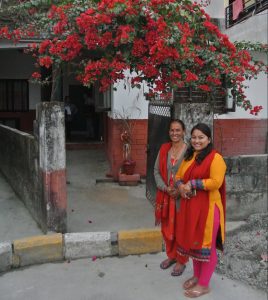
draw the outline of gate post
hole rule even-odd
[[[66,232],[67,228],[67,203],[66,180],[66,162],[65,139],[64,110],[63,102],[43,102],[37,105],[37,130],[39,146],[39,165],[43,189],[43,200],[46,208],[47,220],[47,231]]]
[[[186,139],[188,143],[191,129],[198,123],[202,122],[207,124],[211,129],[213,135],[213,125],[214,113],[212,104],[209,100],[205,93],[194,91],[189,90],[191,89],[182,89],[174,93],[173,112],[173,117],[177,119],[181,119],[185,123],[186,129]]]
[[[205,123],[210,127],[212,134],[213,132],[213,117],[214,115],[209,103],[182,103],[174,102],[174,118],[179,119],[180,119],[185,123],[186,129],[186,136],[187,142],[189,141],[191,128],[192,129],[197,123]]]

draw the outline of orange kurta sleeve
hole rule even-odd
[[[218,190],[221,186],[223,182],[226,170],[226,165],[223,158],[220,154],[216,153],[214,158],[211,164],[210,171],[210,178],[204,179],[202,180],[203,182],[204,189],[207,190],[211,191],[214,190]]]

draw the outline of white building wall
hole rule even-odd
[[[29,55],[23,54],[22,49],[18,49],[6,50],[0,49],[0,79],[29,79],[32,73],[36,71],[34,67],[34,59]],[[41,92],[40,85],[31,83],[29,83],[29,109],[35,109],[38,102],[40,102],[41,96]]]
[[[267,44],[268,37],[267,32],[268,20],[267,16],[268,10],[258,13],[260,14],[253,15],[244,21],[233,26],[227,29],[226,29],[224,33],[228,35],[231,41],[245,41],[243,40],[254,42],[259,42]]]
[[[144,83],[140,89],[136,88],[131,88],[130,84],[125,81],[122,80],[113,86],[117,89],[113,91],[112,100],[112,111],[109,115],[110,117],[115,118],[119,115],[123,115],[126,113],[132,117],[129,118],[136,119],[148,119],[148,101],[144,98],[144,93],[148,92],[148,87]],[[129,72],[126,72],[127,76],[130,76]]]
[[[224,6],[224,1],[222,0],[198,0],[194,2],[201,3],[207,3],[208,5],[204,8],[207,14],[208,13],[211,17],[212,18],[217,18],[221,19],[224,18],[225,13]]]
[[[249,110],[247,111],[239,107],[236,107],[236,111],[234,112],[230,112],[226,114],[220,115],[217,116],[218,119],[252,119],[256,120],[260,119],[264,119],[268,117],[268,106],[267,102],[268,96],[267,92],[268,88],[267,83],[267,75],[263,74],[260,74],[257,80],[253,80],[247,83],[249,87],[250,88],[246,89],[246,93],[245,93],[247,97],[251,102],[253,106],[257,106],[261,105],[263,108],[259,114],[257,115],[259,116],[254,116],[249,113]]]
[[[260,13],[252,16],[246,20],[231,27],[225,30],[223,34],[227,34],[232,42],[239,41],[243,41],[260,42],[266,44],[268,40],[267,23],[267,10]],[[247,97],[251,102],[253,106],[259,105],[263,106],[263,110],[257,116],[253,116],[247,112],[240,108],[236,107],[236,112],[218,116],[218,118],[223,119],[262,119],[267,118],[268,114],[268,93],[267,95],[268,87],[267,76],[263,73],[258,75],[258,79],[247,82],[248,87],[245,93]],[[267,55],[258,53],[252,53],[252,54],[256,60],[261,60],[267,64]]]

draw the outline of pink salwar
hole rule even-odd
[[[196,260],[193,260],[194,277],[198,278],[198,284],[201,286],[208,287],[210,280],[215,269],[217,264],[217,262],[216,241],[217,235],[220,223],[220,212],[217,206],[215,204],[214,214],[214,218],[213,231],[212,238],[211,253],[209,262],[205,262]]]

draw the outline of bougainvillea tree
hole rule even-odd
[[[227,35],[221,33],[219,29],[212,21],[210,17],[201,6],[188,0],[94,0],[96,1],[76,0],[72,1],[57,1],[61,3],[44,8],[41,14],[37,4],[33,5],[36,1],[19,1],[20,5],[13,8],[25,12],[19,25],[11,30],[9,26],[5,26],[0,29],[0,38],[17,39],[35,37],[41,38],[40,42],[29,45],[39,67],[58,69],[65,64],[73,64],[77,73],[77,78],[84,86],[89,86],[98,81],[100,85],[100,90],[104,91],[117,81],[125,78],[128,69],[132,73],[131,80],[132,87],[140,87],[142,82],[146,82],[149,87],[148,97],[152,97],[157,94],[164,98],[170,98],[172,90],[183,87],[189,87],[209,93],[222,86],[223,80],[226,88],[230,89],[237,105],[255,114],[260,110],[260,106],[252,107],[251,102],[245,97],[246,80],[255,78],[259,72],[265,70],[263,64],[253,60],[246,48],[257,50],[268,48],[265,46],[246,43],[235,44],[230,41]],[[41,75],[37,70],[32,76],[36,79],[40,79]]]

